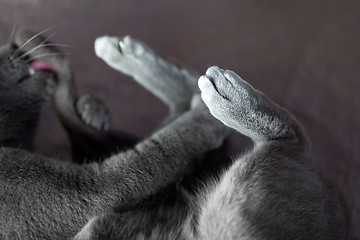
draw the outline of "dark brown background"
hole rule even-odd
[[[321,172],[334,184],[339,187],[350,209],[351,235],[354,239],[360,239],[360,165],[359,161],[360,133],[360,98],[358,94],[360,87],[360,1],[310,0],[297,1],[281,0],[218,0],[185,0],[179,1],[157,0],[148,1],[142,0],[110,1],[86,0],[88,1],[0,0],[0,41],[5,43],[16,20],[18,28],[26,28],[39,31],[53,25],[57,34],[53,37],[54,41],[71,45],[70,52],[80,92],[89,91],[95,93],[106,102],[111,109],[116,127],[140,136],[147,136],[166,114],[166,108],[156,99],[128,78],[112,70],[94,56],[93,42],[97,35],[108,34],[122,35],[129,34],[146,42],[156,50],[176,58],[203,73],[209,65],[215,65],[234,70],[256,87],[281,104],[292,110],[305,126],[312,140],[315,161]],[[55,153],[65,156],[69,146],[66,137],[49,104],[44,110],[37,140],[38,151],[44,153]],[[240,152],[242,148],[237,136],[232,136],[231,141],[231,152]]]

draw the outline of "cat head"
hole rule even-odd
[[[54,86],[55,74],[50,65],[43,61],[33,59],[31,54],[24,56],[27,52],[23,52],[15,43],[12,43],[3,45],[0,49],[0,108],[5,105],[11,105],[15,107],[28,106],[34,103],[44,100],[51,92]]]
[[[51,94],[55,87],[56,73],[49,64],[42,60],[35,59],[39,54],[34,52],[14,42],[5,44],[0,47],[0,135],[1,133],[0,141],[4,143],[5,141],[11,142],[13,138],[28,137],[20,135],[30,135],[26,132],[33,131],[36,127],[37,123],[43,103]],[[41,41],[39,38],[37,41]]]

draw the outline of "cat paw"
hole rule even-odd
[[[185,88],[191,95],[198,93],[195,83],[198,77],[197,73],[172,60],[160,56],[144,43],[129,36],[122,38],[106,36],[102,37],[98,37],[95,42],[95,49],[96,55],[107,63],[111,67],[123,73],[131,76],[144,85],[155,85],[155,87],[160,87],[156,85],[162,84],[159,79],[163,79],[168,84],[176,84],[181,87],[178,91]]]
[[[144,44],[139,41],[128,36],[122,38],[107,36],[103,36],[97,38],[94,45],[96,55],[103,60],[110,66],[117,70],[122,72],[128,75],[136,75],[136,73],[143,70],[142,65],[147,62],[154,60],[154,55],[153,51]]]
[[[199,78],[198,84],[201,91],[201,95],[203,100],[209,109],[211,114],[226,125],[233,128],[237,129],[239,121],[243,120],[244,116],[252,112],[253,112],[256,103],[258,92],[249,84],[232,71],[219,69],[221,68],[214,66],[208,69],[205,74]]]
[[[86,125],[95,129],[105,131],[110,129],[112,125],[111,117],[109,112],[103,102],[93,96],[89,94],[82,94],[78,99],[75,104],[78,113],[81,119]]]

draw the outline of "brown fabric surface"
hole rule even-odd
[[[178,59],[202,73],[210,64],[233,70],[276,101],[290,109],[304,124],[312,140],[314,157],[317,166],[326,178],[339,188],[349,209],[350,232],[353,239],[360,239],[360,165],[359,161],[360,133],[360,98],[358,94],[360,87],[360,1],[312,0],[297,1],[275,0],[271,1],[249,0],[195,1],[188,0],[178,1],[155,0],[151,1],[104,1],[90,0],[84,1],[0,0],[0,42],[5,43],[16,20],[18,28],[25,28],[39,31],[54,25],[57,33],[53,38],[54,41],[73,46],[69,49],[80,92],[92,92],[105,101],[111,109],[116,127],[139,136],[147,136],[166,114],[166,108],[156,99],[131,80],[109,68],[94,55],[93,42],[96,36],[104,34],[117,35],[129,34],[144,41],[156,50]],[[66,156],[69,145],[65,134],[55,116],[49,103],[44,110],[37,140],[38,151]],[[240,136],[231,136],[229,152],[236,153],[242,149]]]

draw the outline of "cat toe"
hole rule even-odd
[[[119,41],[117,37],[103,36],[102,37],[98,37],[95,41],[94,46],[95,52],[98,57],[103,59],[106,61],[113,61],[117,60],[120,56],[119,52],[120,53],[118,45]]]
[[[144,49],[141,44],[134,39],[128,35],[127,35],[119,41],[119,48],[122,53],[126,55],[130,55],[139,56],[144,52]]]
[[[201,94],[204,101],[210,101],[213,97],[217,95],[217,93],[213,84],[211,80],[211,79],[204,75],[205,76],[201,76],[198,81],[198,85],[201,91]]]
[[[91,95],[87,94],[85,94],[80,97],[76,103],[76,108],[79,115],[83,122],[88,126],[98,130],[108,130],[110,129],[112,124],[111,121],[111,117],[106,107],[102,102]]]
[[[211,66],[213,67],[209,67],[206,72],[205,75],[209,77],[210,78],[216,79],[220,77],[220,78],[224,78],[223,77],[224,70],[223,70],[216,66]]]
[[[252,90],[253,89],[251,85],[234,72],[230,70],[226,70],[225,72],[224,70],[224,75],[229,82],[231,83],[232,87],[237,89],[240,90],[242,89],[246,91],[241,91],[245,94]]]
[[[198,84],[201,91],[203,97],[209,100],[212,99],[216,99],[220,98],[224,101],[230,101],[231,97],[231,92],[232,86],[229,82],[224,75],[224,70],[223,70],[218,67],[214,66],[209,68],[204,76],[200,77]]]
[[[199,78],[198,84],[201,91],[201,97],[206,105],[210,111],[211,114],[217,118],[222,115],[223,109],[226,109],[229,101],[228,102],[227,98],[219,94],[218,90],[215,84],[214,78],[212,78],[209,76],[204,75]]]
[[[137,59],[137,61],[142,63],[144,64],[155,61],[155,55],[153,51],[147,46],[143,43],[127,35],[120,41],[119,42],[119,47],[125,56],[133,57],[133,58]]]
[[[127,35],[123,38],[113,37],[108,36],[98,37],[95,42],[95,49],[96,55],[106,62],[110,66],[119,71],[125,74],[132,76],[140,72],[143,67],[149,67],[149,62],[151,66],[153,66],[151,63],[155,62],[155,55],[153,51],[141,42]]]

